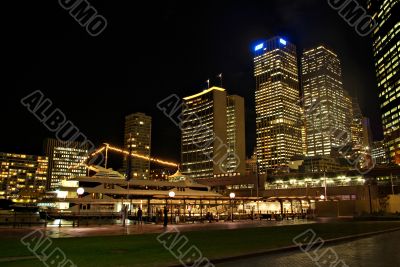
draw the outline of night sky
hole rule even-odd
[[[299,53],[304,49],[323,44],[337,52],[342,62],[344,85],[352,96],[358,96],[363,113],[371,119],[375,141],[382,138],[377,88],[373,66],[371,42],[368,37],[361,37],[323,0],[203,1],[167,1],[149,1],[89,1],[108,21],[108,27],[100,36],[92,37],[55,1],[33,1],[4,8],[6,21],[3,25],[3,73],[0,110],[1,114],[1,132],[0,151],[34,154],[42,154],[43,138],[54,137],[20,102],[21,98],[36,90],[40,90],[91,140],[96,144],[107,142],[118,145],[123,143],[124,116],[134,112],[144,112],[153,117],[152,155],[172,160],[179,160],[180,146],[180,130],[156,108],[157,102],[174,93],[182,97],[205,90],[207,78],[211,78],[211,84],[218,84],[217,75],[222,72],[224,76],[224,86],[230,94],[237,94],[246,98],[246,132],[247,154],[250,155],[255,144],[254,80],[252,74],[252,52],[254,44],[275,35],[281,35],[297,45]]]

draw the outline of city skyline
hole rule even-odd
[[[257,6],[249,4],[234,5],[225,10],[220,2],[204,14],[212,17],[216,12],[227,18],[225,22],[215,24],[224,29],[223,33],[218,29],[218,36],[213,35],[214,27],[210,21],[194,28],[196,33],[212,31],[205,39],[186,34],[166,38],[168,42],[160,45],[172,51],[168,57],[157,52],[149,58],[161,57],[172,66],[162,67],[163,72],[156,71],[156,78],[148,79],[149,75],[141,76],[143,69],[148,69],[148,58],[138,55],[135,62],[141,68],[136,71],[132,64],[122,61],[116,66],[108,55],[120,56],[125,52],[129,59],[135,51],[153,51],[157,43],[144,32],[137,33],[144,38],[132,51],[128,51],[128,45],[122,45],[119,51],[113,49],[103,50],[103,42],[89,52],[90,39],[86,40],[86,36],[77,34],[82,40],[80,49],[72,48],[66,38],[76,30],[69,22],[69,17],[57,19],[65,27],[66,33],[55,36],[50,42],[38,43],[27,50],[38,50],[37,60],[30,58],[20,58],[24,53],[16,56],[28,67],[21,72],[20,79],[13,87],[17,89],[7,95],[7,100],[1,111],[13,108],[15,115],[11,121],[6,117],[6,124],[12,125],[11,130],[2,133],[3,140],[9,140],[0,145],[0,150],[18,153],[41,154],[41,141],[47,137],[53,137],[23,107],[19,108],[19,100],[33,88],[42,90],[48,95],[55,105],[65,112],[97,146],[106,141],[122,146],[123,140],[123,130],[121,126],[125,115],[135,112],[143,112],[154,117],[153,155],[175,160],[179,159],[180,130],[170,123],[156,107],[157,102],[172,93],[176,93],[182,97],[206,88],[206,80],[211,78],[211,85],[220,83],[216,76],[222,72],[224,76],[224,87],[229,88],[230,93],[244,96],[246,103],[246,155],[250,156],[255,145],[255,135],[254,82],[252,78],[252,50],[255,44],[261,40],[279,33],[291,42],[296,43],[299,54],[304,49],[321,44],[326,44],[337,52],[343,63],[344,81],[352,96],[358,95],[361,107],[366,116],[371,117],[375,140],[382,139],[377,100],[364,93],[365,91],[372,92],[377,95],[373,68],[371,43],[369,37],[356,37],[346,23],[327,5],[312,1],[300,5],[281,1],[279,6],[274,2],[268,3],[269,11],[276,10],[277,14],[270,18],[259,19],[261,12]],[[328,17],[322,18],[319,30],[305,31],[311,24],[311,18],[302,15],[306,13],[312,16],[317,8]],[[241,7],[247,8],[244,16],[249,18],[248,22],[235,30],[229,28],[238,24],[229,15],[238,14]],[[187,16],[179,13],[180,7],[173,5],[167,8],[172,13],[166,15],[166,23],[172,23]],[[197,67],[192,71],[185,70],[184,58],[191,54],[192,49],[197,49],[202,56],[195,56],[190,59]],[[290,14],[300,22],[294,25],[283,14],[284,7],[290,7]],[[13,121],[24,121],[34,135],[27,136],[21,127]],[[58,54],[59,59],[53,61],[52,56],[56,51],[64,49],[65,53]],[[71,73],[75,74],[70,81],[63,79],[63,73]],[[188,26],[179,26],[179,32],[196,23],[190,19]],[[344,38],[337,38],[334,33],[343,30]],[[85,58],[80,64],[74,64],[74,58]],[[267,23],[279,17],[281,23]],[[194,17],[198,16],[204,9],[194,12]],[[165,143],[163,136],[172,142]],[[101,106],[103,99],[110,99]],[[197,45],[191,48],[196,41],[200,41]],[[185,38],[190,45],[185,45]],[[101,124],[108,127],[97,127]],[[40,75],[35,73],[41,69]],[[66,63],[61,65],[58,60]],[[22,144],[19,140],[26,140]]]
[[[217,267],[230,266],[400,266],[398,247],[400,235],[400,0],[272,0],[132,1],[61,0],[57,1],[5,1],[2,71],[0,152],[0,262],[5,266],[197,266]]]

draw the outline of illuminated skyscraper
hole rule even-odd
[[[358,99],[354,98],[352,99],[353,119],[351,128],[352,130],[352,146],[353,150],[361,150],[364,146],[363,141],[364,137],[363,130],[363,116],[357,100]]]
[[[184,98],[184,103],[182,113],[182,144],[181,148],[182,172],[193,178],[216,178],[227,175],[240,175],[245,173],[245,148],[244,115],[244,101],[242,97],[236,96],[227,96],[225,89],[217,87],[212,87],[200,93],[190,96]]]
[[[390,159],[397,164],[400,164],[400,1],[396,0],[369,0],[368,5],[369,12],[377,23],[377,27],[372,33],[373,49],[378,87],[381,111],[384,135],[385,146],[389,153]]]
[[[225,161],[227,153],[227,113],[226,109],[227,97],[225,89],[213,87],[198,94],[190,96],[184,98],[184,104],[182,112],[182,144],[181,148],[182,162],[182,171],[190,177],[195,178],[211,178],[217,175],[225,173]]]
[[[370,119],[367,117],[363,117],[362,121],[363,131],[363,143],[364,147],[369,148],[367,149],[371,148],[371,147],[373,143],[372,128],[371,130]]]
[[[88,146],[83,145],[78,142],[64,142],[54,139],[45,139],[45,153],[48,158],[47,186],[48,189],[54,189],[61,185],[61,181],[65,179],[69,179],[78,176],[86,176],[86,167],[82,163],[87,159],[88,153]]]
[[[378,165],[379,164],[384,164],[388,163],[386,150],[384,147],[384,142],[382,141],[375,141],[377,142],[373,142],[371,152],[372,157]]]
[[[245,111],[244,98],[236,95],[228,95],[227,98],[227,137],[228,153],[226,167],[228,173],[232,173],[236,172],[239,173],[244,174],[246,169],[245,156],[245,121],[244,117]]]
[[[129,151],[145,156],[150,157],[151,147],[151,128],[152,118],[142,113],[135,113],[125,117],[124,147]],[[148,179],[150,175],[150,161],[148,160],[135,157],[131,157],[130,174],[131,178]],[[124,160],[124,168],[127,173],[129,167],[127,157]]]
[[[372,135],[369,118],[363,116],[357,100],[356,98],[352,98],[352,106],[353,118],[351,127],[352,137],[351,135],[352,141],[352,152],[350,158],[359,163],[359,167],[363,167],[365,163],[366,156],[369,155],[372,147]]]
[[[46,188],[46,181],[48,162],[47,157],[30,155],[9,153],[0,153],[0,198],[15,199],[23,199],[28,200],[32,198],[36,198],[38,193],[43,193]]]
[[[337,55],[330,50],[323,46],[304,51],[302,58],[302,79],[304,99],[304,105],[306,125],[306,134],[307,156],[330,155],[333,147],[340,147],[350,143],[351,131],[351,101],[344,90],[342,82],[340,61]]]
[[[291,158],[296,155],[302,155],[301,112],[296,46],[284,39],[279,37],[274,37],[255,46],[254,50],[254,73],[256,81],[256,90],[255,94],[256,108],[257,159],[260,173],[265,173],[267,169],[284,170],[288,170],[288,163]]]

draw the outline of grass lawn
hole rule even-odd
[[[194,245],[200,249],[204,256],[210,259],[220,257],[237,255],[286,246],[293,245],[292,239],[307,229],[313,229],[319,237],[326,239],[399,227],[400,222],[341,222],[335,223],[299,225],[231,230],[216,230],[189,232],[181,233],[189,239],[188,247]],[[53,243],[50,250],[58,247],[64,251],[67,257],[79,266],[93,266],[97,267],[106,266],[166,266],[180,263],[156,240],[157,234],[144,234],[142,235],[95,237],[67,238],[52,239]],[[11,238],[5,239],[0,237],[0,258],[19,256],[32,256],[27,247],[21,244],[19,240]],[[0,262],[0,266],[43,266],[40,260],[22,260],[11,262]]]

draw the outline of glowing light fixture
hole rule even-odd
[[[84,188],[80,187],[77,189],[77,194],[80,195],[84,194],[84,190],[85,192]]]

